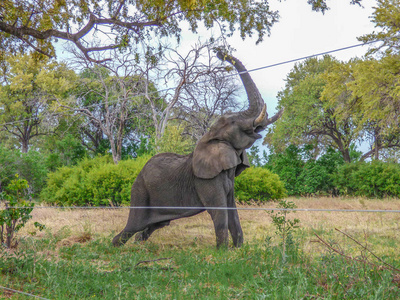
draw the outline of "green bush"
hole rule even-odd
[[[374,161],[370,162],[362,162],[346,164],[339,167],[334,178],[334,182],[340,194],[345,195],[376,197],[380,198],[385,197],[400,197],[400,165],[396,163],[390,163],[379,161]]]
[[[27,153],[22,153],[18,150],[10,150],[0,146],[0,191],[6,188],[10,182],[14,178],[14,174],[18,174],[20,178],[25,180],[28,182],[30,195],[34,197],[39,194],[44,186],[44,184],[47,172],[47,168],[43,162],[46,161],[46,156],[36,151],[30,151]]]
[[[118,165],[114,164],[110,156],[100,156],[93,159],[86,158],[75,166],[67,167],[65,166],[60,168],[56,171],[48,174],[47,181],[47,186],[43,190],[41,194],[41,199],[48,203],[63,205],[76,205],[80,206],[87,205],[99,206],[106,205],[114,205],[129,204],[131,187],[138,174],[150,157],[146,156],[140,157],[135,159],[120,161]]]
[[[244,171],[240,176],[236,177],[235,182],[235,195],[236,199],[242,202],[247,202],[251,200],[266,201],[280,199],[286,196],[286,191],[284,185],[284,183],[280,180],[279,176],[264,168],[256,167],[250,167]]]
[[[268,157],[268,161],[266,167],[274,173],[278,174],[281,179],[284,183],[289,195],[310,195],[335,194],[336,191],[332,177],[338,167],[344,164],[343,158],[339,151],[334,150],[330,148],[322,155],[317,159],[313,158],[311,151],[313,148],[309,144],[301,148],[291,145],[282,153],[272,154]]]

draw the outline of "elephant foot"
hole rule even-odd
[[[131,238],[133,234],[125,232],[121,232],[121,233],[114,237],[112,241],[112,243],[114,247],[118,247],[122,246]]]

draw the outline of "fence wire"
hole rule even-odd
[[[400,213],[400,210],[395,210],[373,209],[368,210],[364,209],[326,209],[304,208],[295,208],[291,209],[285,208],[278,208],[256,207],[195,207],[187,206],[189,207],[181,206],[37,206],[23,207],[11,206],[6,209],[110,209],[108,210],[117,209],[131,209],[144,210],[142,209],[151,210],[207,210],[234,210],[267,211],[290,211],[297,212],[295,211],[316,212],[350,212],[391,213]]]

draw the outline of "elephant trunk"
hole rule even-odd
[[[222,52],[218,51],[217,56],[221,61],[227,61],[234,66],[239,74],[246,91],[248,97],[249,105],[248,109],[241,113],[246,116],[257,118],[262,111],[265,104],[257,87],[253,81],[247,70],[244,66],[241,61],[236,58],[232,56],[227,54],[223,54]],[[268,116],[266,113],[265,117],[267,118]]]
[[[266,111],[266,105],[257,87],[249,74],[247,70],[244,66],[241,61],[234,57],[225,53],[218,51],[216,56],[223,61],[227,61],[234,66],[239,74],[246,91],[248,97],[249,105],[248,109],[240,114],[246,116],[244,117],[254,118],[254,127],[257,127],[256,131],[258,132],[266,128],[270,124],[276,121],[283,114],[283,109],[276,113],[272,118],[268,118],[268,115]]]

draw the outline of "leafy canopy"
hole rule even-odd
[[[71,41],[89,60],[95,60],[89,55],[93,51],[100,51],[118,48],[124,48],[141,41],[147,40],[154,36],[174,36],[179,40],[181,33],[180,21],[187,21],[192,32],[196,32],[201,20],[206,28],[210,28],[218,24],[224,34],[230,34],[238,29],[242,38],[257,34],[259,43],[278,19],[278,13],[270,9],[268,1],[232,0],[206,0],[202,1],[192,0],[125,0],[119,1],[107,0],[99,1],[95,0],[47,1],[43,0],[33,1],[5,0],[0,3],[0,44],[4,50],[9,51],[30,47],[41,53],[51,56],[55,56],[54,42],[60,39]]]

